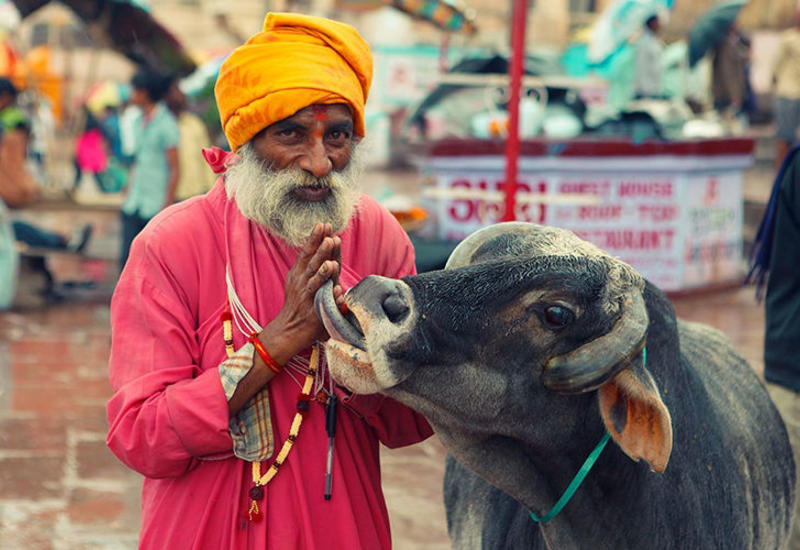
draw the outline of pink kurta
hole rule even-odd
[[[421,441],[432,433],[425,419],[394,401],[380,396],[339,397],[347,403],[340,408],[335,445],[332,500],[323,500],[327,444],[323,407],[313,403],[290,455],[264,493],[265,520],[256,524],[244,520],[252,480],[250,463],[232,456],[232,440],[228,430],[229,413],[218,367],[226,359],[220,317],[226,301],[225,264],[228,260],[236,291],[247,311],[263,326],[275,317],[282,305],[285,276],[298,254],[241,215],[234,202],[227,199],[221,179],[209,194],[182,202],[157,215],[134,242],[129,260],[121,276],[111,304],[112,342],[110,377],[115,393],[108,405],[109,447],[125,464],[144,475],[140,547],[158,549],[378,549],[391,547],[388,516],[381,490],[378,441],[393,448]],[[357,214],[342,234],[342,285],[346,290],[371,273],[397,278],[414,272],[414,255],[409,239],[390,214],[373,200],[363,196]],[[284,372],[268,384],[275,443],[279,449],[286,437],[296,409],[299,387]],[[245,337],[234,328],[234,348],[245,345]]]

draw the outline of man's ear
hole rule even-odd
[[[662,401],[655,382],[639,356],[634,361],[598,390],[598,399],[601,417],[609,433],[621,449],[634,461],[644,459],[656,473],[664,473],[672,448],[672,433],[671,418],[668,410]]]

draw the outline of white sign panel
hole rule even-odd
[[[683,286],[688,287],[727,282],[740,277],[742,268],[742,234],[743,218],[742,173],[707,173],[688,176],[686,207],[682,210],[685,214],[682,225],[685,229],[683,261]]]
[[[693,174],[684,172],[630,173],[549,171],[538,173],[520,173],[519,192],[527,193],[578,194],[597,198],[594,204],[536,203],[517,205],[516,220],[566,228],[631,265],[663,290],[671,291],[731,280],[740,276],[742,239],[741,172],[718,171],[714,173]],[[426,205],[437,219],[437,237],[449,240],[460,240],[474,231],[502,219],[503,204],[471,198],[430,199]],[[458,171],[450,170],[429,176],[428,182],[439,189],[457,191],[502,190],[504,174],[489,170]]]

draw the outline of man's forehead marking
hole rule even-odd
[[[310,107],[314,115],[315,120],[319,121],[323,121],[327,120],[328,106],[323,104],[315,104]]]
[[[279,131],[289,129],[293,129],[304,128],[318,132],[324,133],[326,127],[333,127],[345,131],[352,131],[353,126],[353,122],[349,112],[346,108],[341,113],[341,117],[338,109],[335,109],[336,105],[315,104],[305,108],[291,116],[285,119],[272,123],[269,128]],[[310,114],[313,120],[309,121],[307,117]]]
[[[315,137],[322,137],[324,134],[324,123],[329,121],[327,105],[321,104],[315,104],[310,107],[315,118],[314,133]]]

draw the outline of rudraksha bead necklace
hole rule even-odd
[[[312,398],[311,394],[314,387],[315,377],[319,362],[319,346],[316,342],[313,347],[302,390],[298,397],[296,412],[287,437],[274,461],[262,476],[261,471],[261,463],[257,461],[252,462],[252,472],[253,486],[248,493],[251,502],[247,515],[247,519],[252,522],[262,521],[264,515],[258,504],[264,497],[264,486],[271,481],[287,458],[299,433],[303,418],[309,409]],[[223,336],[228,357],[232,356],[234,352],[232,341],[232,315],[227,308],[222,316]]]

